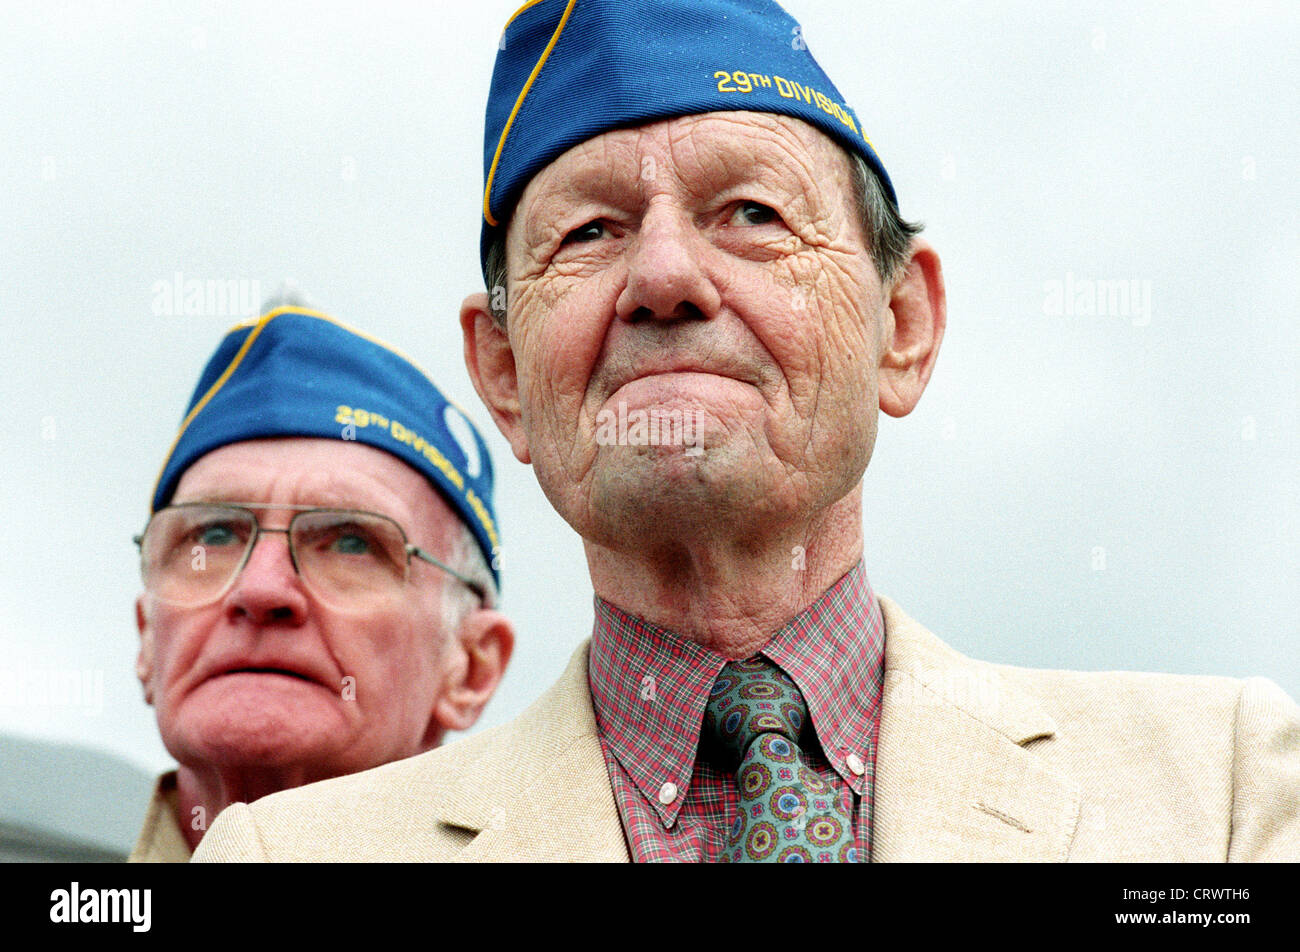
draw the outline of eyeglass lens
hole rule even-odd
[[[242,568],[258,535],[257,516],[249,510],[221,506],[181,505],[161,510],[151,518],[142,542],[142,570],[146,589],[160,601],[193,607],[214,601],[224,594]],[[296,513],[289,526],[290,549],[299,572],[307,585],[326,602],[351,609],[374,599],[391,597],[405,583],[408,564],[405,539],[397,524],[376,514],[338,510],[316,510]]]

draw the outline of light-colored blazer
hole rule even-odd
[[[173,770],[162,774],[155,783],[154,791],[147,809],[143,826],[127,862],[138,863],[184,863],[190,860],[192,852],[181,827],[178,817],[177,772]]]
[[[1270,681],[1130,673],[1087,673],[1033,670],[976,662],[948,647],[885,598],[880,599],[886,627],[886,677],[875,782],[874,861],[1173,861],[1300,860],[1300,708]],[[287,791],[224,811],[199,845],[195,861],[628,861],[629,854],[598,740],[587,680],[587,644],[582,645],[558,682],[516,720],[431,752],[368,771]]]

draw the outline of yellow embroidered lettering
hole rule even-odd
[[[431,446],[426,446],[424,454],[434,466],[444,473],[459,491],[464,489],[464,480],[462,476],[438,450]]]
[[[490,542],[495,549],[499,544],[497,533],[493,522],[484,505],[472,489],[465,489],[466,500],[481,522],[489,537]]]

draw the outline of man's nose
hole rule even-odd
[[[278,625],[293,627],[305,623],[308,611],[308,601],[301,577],[295,570],[290,556],[286,534],[263,530],[238,577],[224,600],[230,619],[247,618],[259,625]]]
[[[630,321],[653,319],[663,320],[708,319],[717,315],[721,304],[720,295],[707,269],[713,250],[687,213],[668,205],[651,207],[645,214],[629,252],[627,284],[618,298],[616,308],[619,318]]]

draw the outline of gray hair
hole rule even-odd
[[[884,285],[891,285],[908,262],[912,239],[923,230],[922,222],[906,222],[889,199],[879,178],[859,153],[849,153],[855,201],[873,262]]]
[[[447,565],[478,584],[486,594],[482,607],[495,607],[499,596],[494,578],[474,533],[462,522],[457,522],[458,529],[448,541],[444,554]],[[458,630],[465,617],[480,605],[479,598],[467,585],[447,575],[442,598],[442,619],[444,632],[450,637]]]
[[[907,262],[912,240],[923,228],[922,223],[905,221],[888,197],[879,178],[861,155],[855,152],[845,152],[850,161],[852,184],[855,202],[874,265],[884,284],[891,285]],[[507,295],[506,238],[508,219],[497,228],[485,259],[485,277],[490,309],[497,324],[504,326],[506,318]]]

